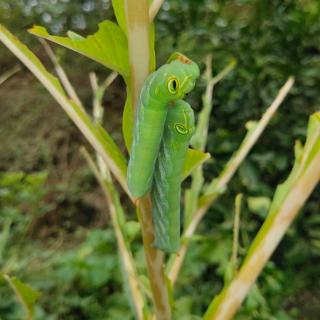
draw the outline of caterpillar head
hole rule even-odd
[[[178,53],[174,53],[169,59],[168,62],[159,69],[157,73],[152,82],[152,91],[155,95],[155,98],[160,99],[166,102],[181,99],[194,88],[196,79],[199,77],[200,73],[198,65],[183,55]]]

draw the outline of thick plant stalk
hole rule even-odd
[[[272,216],[271,212],[257,235],[255,240],[243,265],[239,272],[234,279],[210,305],[204,317],[204,320],[227,320],[232,319],[248,292],[272,254],[291,224],[301,208],[308,198],[320,179],[320,149],[314,157],[303,174],[293,186],[281,206],[275,217]],[[319,136],[315,138],[319,139]]]
[[[126,0],[125,4],[128,34],[129,58],[131,69],[132,103],[134,109],[137,105],[138,97],[143,83],[149,72],[150,59],[149,46],[149,9],[147,0],[136,1],[130,0]],[[152,205],[149,194],[137,199],[137,209],[142,231],[144,249],[150,283],[157,320],[171,320],[171,313],[163,266],[163,253],[159,250],[155,249],[153,245],[154,239],[154,230],[152,218]]]
[[[107,179],[103,179],[102,176],[88,152],[83,146],[81,151],[100,185],[106,198],[109,207],[112,223],[115,233],[120,255],[125,271],[127,275],[133,303],[137,318],[137,319],[142,320],[144,319],[143,313],[144,305],[144,301],[142,293],[140,291],[138,277],[133,258],[131,253],[127,245],[121,230],[120,225],[118,221],[117,208],[117,204],[114,200],[114,196],[116,192],[113,186],[112,182],[108,182]]]
[[[236,171],[257,141],[273,116],[287,95],[293,85],[294,81],[294,77],[289,77],[289,78],[279,92],[276,98],[266,111],[249,136],[244,141],[229,161],[224,169],[217,179],[214,182],[214,190],[209,194],[199,199],[198,207],[189,224],[184,232],[183,237],[185,239],[178,253],[170,265],[168,272],[169,279],[174,283],[176,281],[182,265],[187,251],[188,245],[187,239],[193,235],[198,225],[210,207],[221,193],[221,190],[224,190]]]
[[[149,49],[149,28],[148,1],[146,0],[135,1],[131,0],[125,0],[126,7],[125,5],[128,33],[128,44],[130,67],[130,77],[132,90],[133,108],[135,108],[138,100],[138,96],[143,83],[149,73],[150,58]]]

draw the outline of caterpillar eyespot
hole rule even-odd
[[[187,128],[182,124],[178,123],[179,124],[175,124],[174,126],[176,130],[179,134],[185,135],[189,133],[189,129]]]
[[[176,78],[173,78],[169,79],[167,87],[169,92],[172,94],[176,94],[178,91],[179,87],[179,83]]]

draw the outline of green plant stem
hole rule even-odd
[[[192,220],[183,233],[183,238],[184,240],[178,253],[171,262],[168,272],[169,279],[175,284],[186,254],[188,246],[188,240],[194,233],[198,225],[205,215],[211,206],[227,186],[227,185],[243,161],[259,138],[274,114],[287,95],[294,83],[294,77],[289,77],[289,78],[279,92],[277,96],[250,134],[246,137],[238,150],[234,154],[228,162],[218,178],[213,180],[211,183],[214,187],[210,194],[208,194],[199,199],[198,206],[196,211],[192,218]]]
[[[204,316],[204,320],[227,320],[232,319],[248,292],[281,240],[301,208],[308,198],[320,179],[320,151],[318,151],[304,173],[293,186],[282,204],[276,215],[270,213],[257,235],[251,247],[255,250],[249,250],[248,256],[236,277],[231,282],[222,292],[222,293],[213,300]]]
[[[238,254],[239,242],[239,238],[240,220],[241,206],[243,195],[244,194],[239,194],[236,196],[235,205],[234,225],[233,230],[233,240],[232,253],[231,260],[232,272],[233,276],[236,272],[238,267]]]
[[[136,1],[130,0],[126,0],[125,4],[128,33],[129,59],[131,70],[132,106],[136,107],[142,85],[149,73],[150,58],[149,47],[149,9],[147,0]],[[153,247],[154,237],[154,230],[151,212],[152,206],[150,195],[147,194],[143,197],[136,200],[137,210],[142,232],[144,249],[148,273],[155,309],[156,316],[158,320],[171,320],[171,313],[163,266],[163,253]]]

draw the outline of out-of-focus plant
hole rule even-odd
[[[17,269],[26,267],[32,257],[18,261],[16,255],[18,248],[25,240],[29,227],[36,217],[35,212],[41,213],[41,210],[36,210],[39,200],[45,195],[46,189],[42,187],[47,177],[47,173],[43,172],[31,174],[27,174],[20,172],[13,172],[9,173],[0,173],[0,203],[2,204],[0,208],[0,241],[0,295],[6,299],[0,301],[0,310],[10,308],[11,298],[6,297],[7,287],[10,286],[15,294],[24,311],[24,315],[19,316],[27,320],[33,319],[34,311],[34,303],[38,300],[40,293],[21,281],[21,280],[9,275]],[[26,215],[23,208],[29,206],[30,214]],[[15,240],[17,245],[15,248],[8,245]]]
[[[192,184],[185,194],[185,220],[182,238],[183,242],[179,253],[170,257],[165,274],[163,253],[153,247],[154,234],[151,213],[152,203],[148,195],[136,201],[129,193],[126,181],[126,158],[110,136],[101,126],[99,116],[101,91],[106,87],[101,88],[92,80],[95,96],[95,117],[92,119],[85,109],[62,69],[49,51],[60,81],[51,75],[29,49],[16,39],[8,30],[1,26],[0,39],[31,71],[53,96],[84,135],[97,153],[96,165],[87,152],[84,153],[107,198],[118,247],[125,276],[128,279],[131,299],[137,319],[149,319],[154,318],[168,320],[177,315],[172,298],[172,291],[177,278],[189,244],[192,240],[197,226],[215,200],[225,191],[230,180],[260,136],[275,112],[288,93],[293,84],[293,77],[289,78],[259,122],[249,122],[247,135],[238,149],[217,178],[206,184],[202,164],[208,157],[204,152],[206,147],[214,86],[235,67],[234,60],[214,78],[212,75],[211,56],[207,58],[204,78],[207,90],[203,96],[203,108],[199,115],[197,129],[192,144],[196,150],[189,151],[185,167],[185,176],[192,174]],[[67,38],[50,35],[44,27],[35,26],[29,31],[40,37],[59,44],[85,55],[118,73],[122,76],[126,84],[127,96],[123,114],[123,137],[128,148],[131,142],[135,108],[142,84],[149,73],[155,69],[154,34],[153,20],[163,1],[153,1],[150,7],[147,0],[137,2],[116,0],[112,2],[118,25],[107,20],[99,24],[99,32],[85,38],[69,30]],[[255,240],[240,271],[234,272],[220,295],[212,302],[204,315],[205,319],[231,319],[300,208],[305,202],[320,178],[319,114],[315,113],[310,120],[307,141],[304,148],[296,146],[296,163],[291,175],[284,185],[277,190],[270,212],[261,230]],[[115,178],[136,207],[142,234],[149,282],[146,289],[137,272],[126,232],[124,211],[119,199],[119,194],[111,179],[111,175]],[[87,264],[88,253],[81,255],[83,264]],[[150,296],[154,307],[152,311],[146,301]],[[256,272],[248,272],[248,266]],[[102,264],[102,271],[107,268]]]

